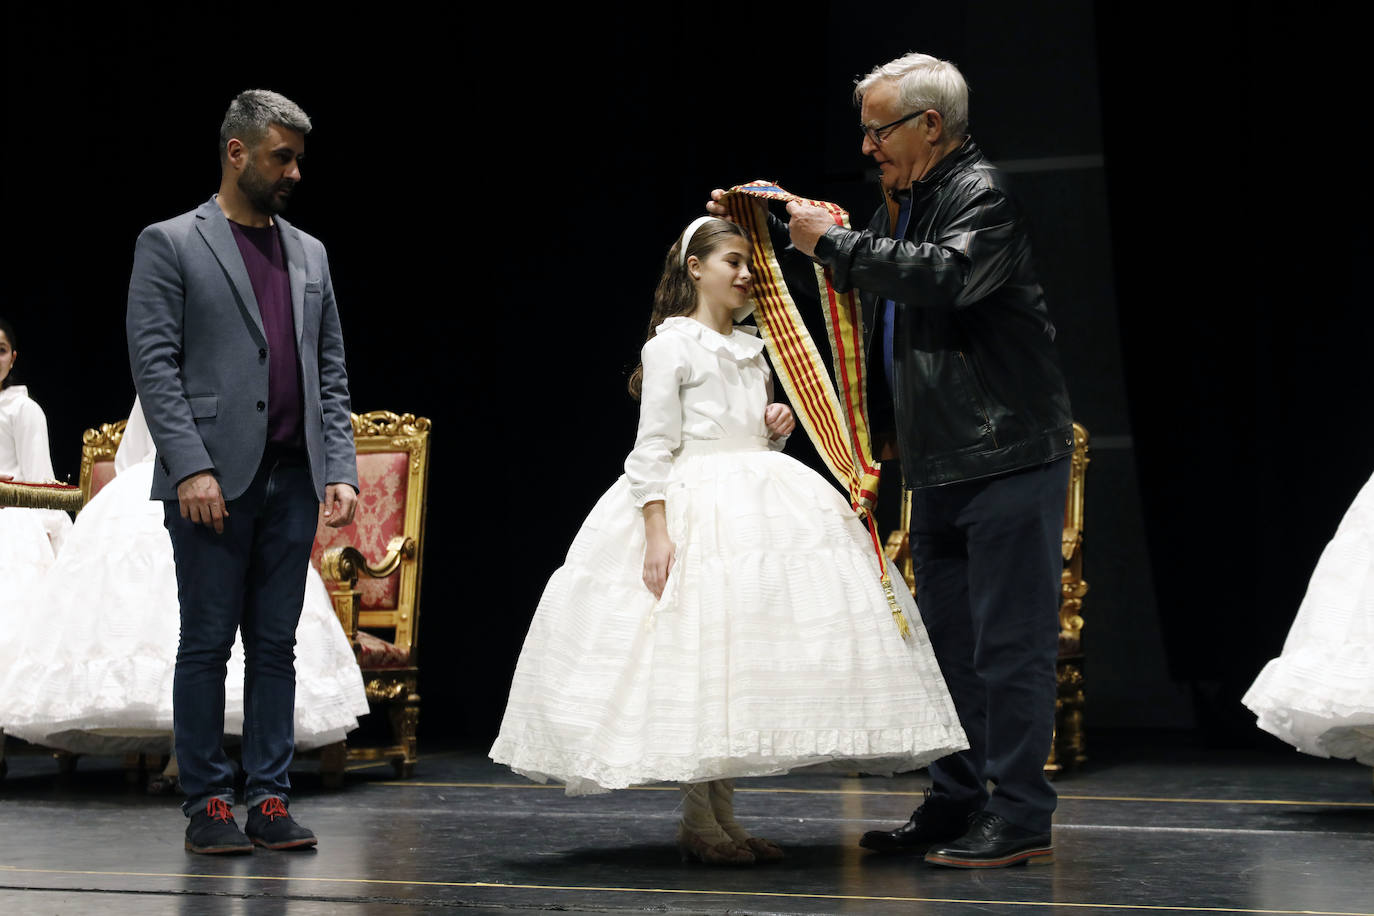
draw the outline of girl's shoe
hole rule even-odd
[[[721,779],[708,783],[709,796],[712,812],[719,826],[738,847],[749,850],[758,862],[770,862],[782,860],[785,856],[783,850],[775,843],[766,839],[750,835],[735,819],[733,801],[735,788],[733,779]]]
[[[785,858],[784,850],[771,840],[755,836],[750,836],[745,841],[745,845],[758,862],[768,862],[779,861]]]
[[[684,825],[679,825],[678,834],[678,846],[683,862],[694,860],[709,865],[722,865],[741,866],[754,864],[756,860],[755,854],[749,850],[740,847],[730,840],[712,844],[695,833],[688,831]]]

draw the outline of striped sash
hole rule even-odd
[[[770,182],[761,180],[731,188],[721,200],[735,221],[749,231],[754,241],[750,267],[754,280],[755,318],[778,376],[801,423],[828,469],[849,495],[850,502],[869,530],[891,612],[904,639],[910,636],[909,625],[897,601],[874,519],[880,474],[880,464],[873,460],[866,399],[866,366],[862,317],[854,292],[840,293],[831,284],[828,270],[816,264],[815,274],[838,385],[831,377],[785,283],[768,230],[767,207],[768,201],[797,201],[822,208],[830,214],[837,225],[848,227],[848,213],[835,204],[800,198]]]

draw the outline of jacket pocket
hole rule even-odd
[[[217,416],[217,395],[190,395],[188,399],[194,419],[203,419]]]
[[[986,401],[978,375],[970,364],[966,353],[961,350],[956,350],[957,365],[962,383],[966,391],[966,396],[975,410],[982,427],[983,433],[991,439],[993,446],[998,447],[994,426],[986,405]]]

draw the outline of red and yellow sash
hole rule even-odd
[[[773,357],[775,370],[802,424],[826,466],[849,494],[851,504],[866,524],[873,543],[890,608],[903,637],[909,637],[909,625],[895,597],[874,519],[880,474],[880,465],[873,460],[866,402],[866,366],[862,317],[854,291],[840,293],[833,287],[828,270],[817,264],[815,272],[838,385],[832,379],[785,283],[767,227],[767,202],[796,200],[826,210],[838,225],[848,227],[848,213],[835,204],[798,197],[770,182],[761,180],[731,188],[721,200],[734,220],[749,231],[754,241],[750,268],[754,279],[755,319],[763,339]]]

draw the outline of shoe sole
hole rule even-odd
[[[266,849],[276,851],[307,848],[316,846],[318,842],[317,837],[290,841],[274,844],[270,844],[259,838],[252,837],[252,844]]]
[[[221,855],[246,854],[254,852],[252,843],[245,845],[232,845],[199,847],[186,840],[184,844],[185,850],[196,854],[211,855]]]
[[[981,859],[959,858],[951,856],[929,854],[925,856],[925,861],[929,864],[962,869],[996,868],[1020,865],[1048,865],[1054,862],[1053,847],[1042,847],[1018,851],[1013,854],[995,859]]]

